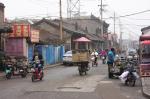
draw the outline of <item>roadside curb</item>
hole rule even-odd
[[[58,64],[48,65],[44,66],[44,69],[53,68],[62,64],[63,63],[56,63]]]
[[[5,73],[1,73],[0,75],[0,79],[5,77]]]
[[[147,90],[146,84],[144,78],[141,78],[142,87],[142,91],[143,95],[149,98],[150,98],[150,93],[148,93],[148,88]]]
[[[48,65],[44,66],[44,70],[51,68],[53,68],[57,66],[59,66],[63,63],[56,63],[58,64]],[[5,73],[2,73],[0,76],[0,78],[3,78],[5,75]],[[29,74],[31,73],[30,71]]]

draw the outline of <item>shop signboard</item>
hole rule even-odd
[[[30,35],[30,25],[28,24],[15,24],[11,27],[13,28],[13,33],[10,33],[10,37],[29,37]]]
[[[39,41],[39,30],[32,29],[31,32],[31,42],[36,43],[40,42]]]

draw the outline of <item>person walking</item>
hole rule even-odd
[[[115,50],[116,49],[112,48],[111,49],[108,53],[108,58],[107,62],[108,66],[108,77],[111,78],[113,77],[113,73],[112,75],[111,71],[113,67],[115,56]]]

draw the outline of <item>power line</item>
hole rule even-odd
[[[130,18],[126,17],[127,19],[134,20],[143,20],[141,21],[146,20],[144,21],[150,20],[150,19],[142,19]]]
[[[139,27],[144,26],[150,26],[148,25],[144,24],[146,25],[142,24],[143,25],[135,24],[120,24],[123,25],[128,25],[139,26]],[[118,24],[117,24],[115,25],[120,25]]]
[[[146,12],[150,12],[150,10],[144,10],[146,11],[142,11],[134,13],[121,16],[119,17],[125,17],[134,15],[141,14]]]
[[[118,18],[131,16],[144,13],[146,12],[150,12],[150,10],[146,10],[138,12],[125,15],[119,16]],[[114,17],[110,17],[108,18],[103,18],[105,19],[109,19]]]
[[[125,26],[125,27],[129,32],[134,33],[137,35],[129,34],[131,35],[135,37],[135,36],[138,37],[141,35],[137,33],[132,31],[132,30],[128,28],[130,27]]]

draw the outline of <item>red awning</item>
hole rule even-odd
[[[150,45],[150,40],[144,40],[146,41],[142,41],[141,44],[144,45]]]
[[[91,42],[91,40],[90,40],[85,37],[80,37],[82,38],[79,38],[73,41],[78,42]]]
[[[140,41],[149,40],[150,40],[150,34],[149,36],[147,35],[144,35],[140,36]]]

